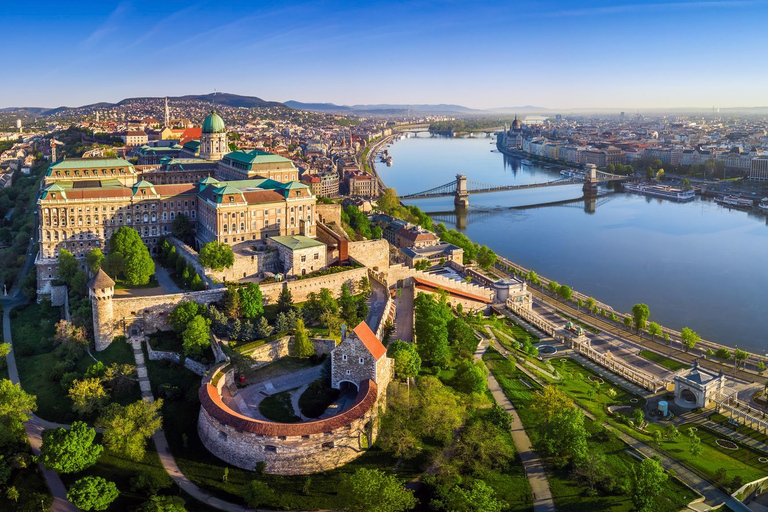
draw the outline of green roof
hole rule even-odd
[[[53,170],[67,170],[90,169],[103,168],[124,167],[133,170],[133,164],[126,160],[121,158],[95,158],[91,159],[77,158],[60,160],[49,166],[48,171],[49,176]]]
[[[202,133],[226,133],[226,127],[222,118],[218,115],[214,108],[209,116],[204,119],[202,126]]]
[[[324,244],[314,239],[301,235],[295,236],[277,236],[271,237],[268,239],[293,251],[314,247],[323,246]]]
[[[255,150],[239,150],[229,153],[224,156],[224,159],[228,159],[248,165],[270,163],[284,163],[292,161],[282,156],[254,149]]]

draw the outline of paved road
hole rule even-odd
[[[530,484],[533,497],[534,512],[554,512],[555,508],[544,465],[538,455],[533,451],[531,442],[526,433],[522,423],[513,405],[506,396],[493,375],[489,373],[488,380],[489,388],[497,404],[506,410],[512,417],[511,431],[515,447],[520,456],[525,472]],[[481,341],[474,355],[476,360],[480,360],[490,344],[490,340],[481,335]]]
[[[395,297],[396,315],[395,321],[396,329],[396,334],[395,339],[411,342],[413,341],[414,316],[414,295],[412,287],[401,288],[399,296]]]
[[[366,322],[371,329],[376,332],[381,321],[385,321],[384,317],[384,311],[389,293],[388,289],[373,279],[370,280],[372,292],[368,300],[369,310],[366,320]]]

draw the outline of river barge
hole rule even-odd
[[[730,208],[745,209],[750,209],[754,207],[754,203],[753,199],[743,198],[739,196],[725,195],[717,198],[716,197],[714,201],[719,204]]]
[[[692,200],[695,198],[695,192],[692,188],[688,189],[679,188],[661,185],[647,184],[631,184],[627,183],[623,185],[625,191],[640,193],[646,195],[684,202]]]

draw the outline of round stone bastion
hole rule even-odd
[[[198,433],[203,444],[212,454],[228,463],[240,468],[254,471],[258,463],[264,462],[264,470],[269,473],[285,475],[307,474],[329,470],[339,467],[362,455],[375,439],[377,432],[377,410],[378,386],[373,380],[362,380],[358,386],[358,392],[350,406],[338,414],[324,419],[295,423],[280,423],[255,419],[236,412],[223,402],[221,394],[225,385],[234,391],[234,370],[220,367],[205,379],[199,391],[201,406],[198,424]]]

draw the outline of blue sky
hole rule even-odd
[[[613,107],[631,109],[684,106],[755,106],[768,104],[768,33],[765,29],[768,1],[690,1],[668,2],[615,1],[441,1],[271,2],[253,1],[69,2],[41,0],[2,6],[6,60],[0,86],[0,106],[71,106],[147,95],[158,96],[225,91],[279,101],[333,102],[340,104],[371,103],[455,103],[477,108],[531,105],[559,108]]]

